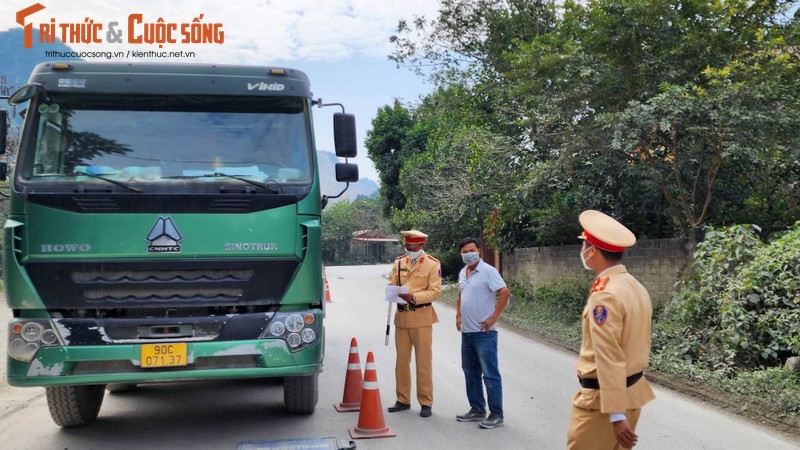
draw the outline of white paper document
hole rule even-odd
[[[399,294],[406,294],[410,291],[407,286],[400,286],[388,285],[386,289],[386,294],[385,301],[404,305],[408,303],[406,301],[399,297]]]

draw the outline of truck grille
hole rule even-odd
[[[243,295],[243,289],[239,288],[223,289],[165,289],[154,286],[150,287],[143,286],[123,289],[106,289],[88,290],[84,291],[84,298],[89,303],[100,300],[115,301],[134,301],[132,302],[153,301],[188,300],[199,298],[211,299],[220,298],[224,298],[236,300]]]
[[[295,257],[281,259],[207,260],[189,259],[73,262],[40,262],[28,263],[25,267],[47,308],[54,309],[153,307],[165,308],[180,307],[202,307],[274,305],[280,303],[299,264]]]
[[[236,302],[243,294],[243,288],[161,288],[158,284],[146,282],[163,282],[242,281],[246,282],[252,279],[254,270],[217,270],[151,271],[73,271],[70,278],[77,284],[97,283],[137,282],[129,287],[119,288],[107,288],[88,290],[84,290],[84,299],[89,303],[100,300],[137,302],[203,299],[214,299],[223,298]]]
[[[150,270],[146,271],[74,271],[71,275],[72,280],[77,283],[108,282],[131,281],[167,281],[178,280],[189,281],[212,280],[218,281],[225,280],[234,280],[245,281],[250,280],[253,276],[254,270],[211,270],[155,271]]]

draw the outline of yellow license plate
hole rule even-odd
[[[187,343],[168,343],[166,344],[150,344],[142,345],[141,350],[141,367],[145,368],[187,366]]]

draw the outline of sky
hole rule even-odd
[[[386,57],[394,50],[389,40],[400,19],[412,20],[416,16],[435,17],[439,6],[438,0],[247,0],[225,1],[191,0],[143,0],[135,2],[115,0],[4,0],[0,4],[0,31],[22,27],[16,20],[17,13],[37,3],[44,7],[22,19],[24,24],[39,28],[44,24],[54,25],[54,29],[61,30],[61,25],[84,25],[76,29],[90,30],[102,26],[95,39],[101,42],[81,43],[84,38],[68,36],[63,42],[78,52],[123,52],[125,57],[112,57],[112,61],[151,61],[262,65],[288,67],[301,70],[309,75],[314,98],[322,98],[325,103],[343,103],[348,113],[355,113],[359,141],[359,156],[349,161],[359,164],[360,175],[378,181],[378,176],[362,142],[379,107],[393,103],[396,98],[407,104],[413,104],[433,89],[408,69],[398,67]],[[341,110],[336,107],[314,109],[318,150],[333,151],[332,114]],[[210,43],[182,43],[184,26],[191,32],[191,23],[204,24],[210,28],[217,23],[224,36],[209,34]],[[145,30],[154,29],[159,20],[177,25],[172,35],[177,43],[145,43]],[[194,52],[194,57],[133,57],[128,51]],[[31,57],[39,61],[53,61],[58,58],[46,56],[47,43],[32,42]],[[124,31],[120,39],[108,36],[110,22],[117,22],[116,29]],[[128,33],[132,29],[134,38],[141,37],[143,43],[130,43]],[[129,18],[141,13],[141,20],[129,27]],[[106,61],[104,57],[83,57],[88,60]]]

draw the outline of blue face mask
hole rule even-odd
[[[467,252],[469,253],[465,253],[461,254],[462,260],[465,264],[470,266],[476,263],[480,260],[480,257],[478,252]]]

